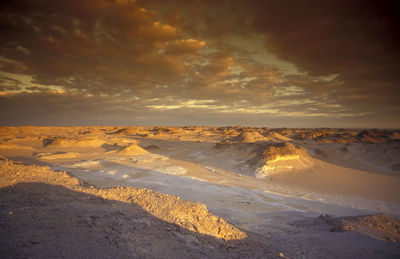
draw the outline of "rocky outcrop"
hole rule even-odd
[[[119,151],[120,154],[127,155],[142,155],[150,153],[146,150],[142,148],[136,142],[131,144],[130,144]]]
[[[311,169],[314,165],[311,158],[305,149],[301,147],[296,146],[288,142],[283,143],[272,143],[266,144],[263,148],[256,151],[256,156],[253,158],[247,161],[248,166],[253,169],[256,177],[260,178],[273,177],[279,175],[283,173],[301,171],[307,170]]]

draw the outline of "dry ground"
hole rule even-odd
[[[400,152],[399,131],[381,130],[315,129],[280,129],[236,127],[0,127],[0,153],[3,157],[0,167],[0,255],[5,258],[84,257],[194,258],[272,258],[276,257],[301,258],[395,258],[400,256],[398,217],[400,213]]]

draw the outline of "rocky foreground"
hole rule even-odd
[[[101,258],[150,258],[227,257],[232,258],[274,256],[274,252],[264,245],[249,238],[246,233],[234,227],[221,218],[211,214],[203,204],[180,200],[179,197],[158,193],[145,189],[138,189],[127,187],[100,189],[85,184],[63,172],[55,172],[46,167],[20,165],[9,161],[0,161],[0,168],[0,258],[86,258],[90,257]]]
[[[221,218],[211,214],[203,204],[180,200],[179,197],[155,192],[149,190],[126,187],[99,189],[84,183],[64,172],[56,172],[42,166],[27,166],[4,159],[0,163],[0,258],[7,258],[189,258],[281,258],[286,256],[278,247],[272,247],[280,240],[269,240],[254,233],[246,233],[236,228]],[[390,243],[400,241],[400,222],[396,219],[385,214],[359,217],[332,218],[328,215],[321,215],[319,218],[293,222],[293,226],[315,234],[315,230],[335,232],[355,231]],[[398,249],[394,249],[388,256],[395,256]]]

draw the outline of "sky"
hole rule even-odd
[[[0,125],[68,126],[73,125],[204,125],[221,126],[236,125],[262,127],[289,127],[400,128],[400,40],[399,19],[400,5],[398,1],[318,0],[313,1],[269,0],[262,1],[216,0],[57,0],[2,0],[0,6]]]

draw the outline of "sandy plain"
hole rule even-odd
[[[0,127],[0,154],[2,158],[0,168],[0,229],[0,255],[5,258],[18,257],[85,257],[93,255],[97,257],[181,258],[185,257],[226,258],[399,258],[400,251],[400,130],[250,128],[246,127]]]

